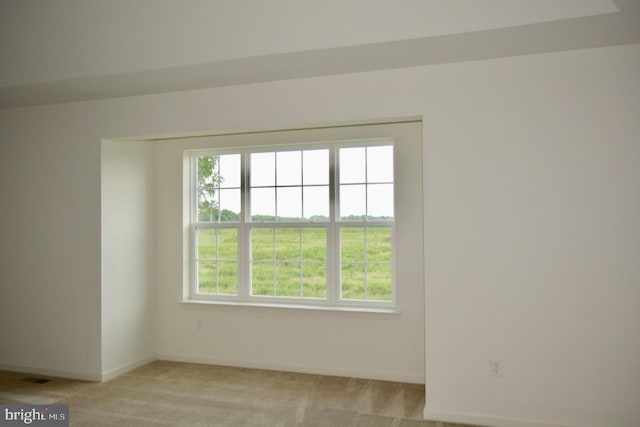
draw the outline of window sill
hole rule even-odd
[[[299,304],[291,304],[256,302],[246,302],[224,301],[197,299],[181,299],[176,302],[184,304],[208,305],[234,307],[277,309],[309,310],[313,311],[336,312],[361,313],[386,314],[396,315],[401,313],[396,308],[380,307],[347,306],[327,305]]]

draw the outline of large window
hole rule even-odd
[[[316,145],[264,147],[253,149],[201,151],[190,151],[191,183],[190,233],[192,244],[191,298],[203,299],[304,304],[388,306],[394,305],[394,147],[391,139],[342,143],[338,142]]]

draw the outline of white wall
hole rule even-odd
[[[51,107],[23,110],[3,110],[0,114],[0,368],[89,379],[99,379],[100,363],[100,150],[98,142],[85,138],[84,107],[80,105],[68,105],[61,108]]]
[[[640,52],[637,46],[475,64],[468,68],[448,66],[448,80],[457,82],[455,91],[434,94],[439,103],[430,107],[425,126],[426,240],[427,414],[457,419],[462,413],[506,417],[500,425],[516,426],[515,418],[583,426],[631,426],[640,424],[640,248]],[[497,379],[488,377],[489,358],[504,358],[504,378]]]
[[[640,424],[640,371],[638,367],[640,324],[640,188],[640,45],[626,46],[427,67],[297,80],[65,105],[0,111],[1,233],[0,365],[44,367],[71,372],[100,372],[100,221],[100,138],[121,136],[273,128],[420,115],[424,118],[424,170],[426,254],[426,348],[427,414],[462,421],[473,419],[493,424],[526,425],[634,426]],[[488,377],[488,358],[495,356],[505,358],[504,378]],[[55,208],[48,218],[41,217],[42,199]],[[246,312],[248,317],[291,315],[271,312]]]
[[[101,237],[102,275],[101,279],[102,375],[104,380],[155,358],[155,254],[155,218],[153,160],[153,147],[151,142],[126,142],[106,140],[102,142],[101,199],[102,230]]]

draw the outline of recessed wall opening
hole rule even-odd
[[[114,267],[104,271],[106,276],[127,266],[131,281],[142,279],[146,286],[108,286],[110,277],[103,277],[103,332],[106,339],[103,360],[117,366],[117,342],[127,341],[132,327],[122,328],[122,319],[112,314],[122,299],[155,313],[153,325],[131,318],[134,329],[156,329],[156,357],[163,359],[424,383],[424,317],[421,122],[413,121],[358,125],[140,141],[104,141],[103,146],[103,209],[108,213],[103,220],[103,262]],[[202,185],[215,191],[198,201],[198,165],[198,159],[213,160],[212,169],[200,174]],[[259,167],[264,156],[274,161]],[[395,351],[380,352],[381,343]]]

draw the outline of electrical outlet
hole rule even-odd
[[[202,329],[203,324],[202,319],[197,319],[196,322],[195,328],[198,329]]]
[[[491,359],[490,362],[490,371],[489,373],[491,377],[502,377],[503,375],[503,360],[501,359]]]

